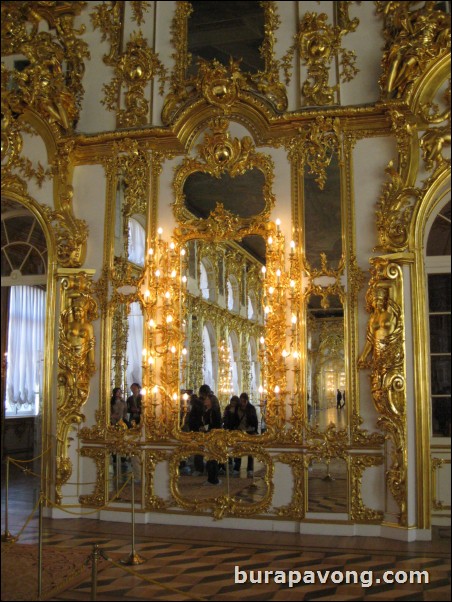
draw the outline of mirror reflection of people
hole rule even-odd
[[[140,393],[141,388],[140,384],[135,382],[130,387],[132,394],[127,399],[127,411],[129,415],[129,420],[130,424],[134,423],[137,425],[139,424],[141,419],[142,405],[142,397]]]
[[[248,394],[243,392],[240,396],[239,400],[239,404],[236,409],[237,421],[237,429],[248,434],[253,435],[258,433],[258,422],[257,413],[255,407],[250,403]],[[254,474],[254,457],[249,455],[247,459],[247,477],[252,478]],[[241,457],[239,457],[234,459],[233,477],[240,477]]]
[[[311,401],[309,393],[307,393],[307,411],[308,419],[309,423],[311,421],[312,413],[312,401]]]
[[[203,420],[204,406],[202,401],[196,394],[192,394],[189,403],[189,411],[186,418],[186,424],[189,432],[199,432],[203,425]],[[191,473],[192,476],[201,476],[204,471],[204,461],[202,455],[194,455],[193,460],[193,470]]]
[[[337,406],[336,404],[337,409],[341,409],[342,405],[341,406],[342,398],[342,394],[340,390],[338,388],[337,391],[336,398],[337,402]]]
[[[224,430],[235,430],[238,425],[238,417],[236,411],[239,405],[239,398],[236,394],[231,397],[229,404],[226,407],[223,414],[222,422]],[[226,474],[226,464],[219,464],[219,474]],[[228,466],[232,468],[232,457],[228,457]]]
[[[113,390],[111,399],[110,404],[110,421],[112,425],[117,425],[122,420],[125,425],[127,425],[127,405],[124,399],[123,394],[121,387],[115,387]]]
[[[202,398],[204,406],[204,412],[202,418],[202,423],[201,432],[209,432],[212,430],[221,428],[221,415],[219,403],[218,406],[214,403],[214,395],[207,394]],[[208,485],[220,485],[221,483],[218,477],[219,468],[218,461],[213,459],[211,459],[206,461],[207,481],[203,484]]]

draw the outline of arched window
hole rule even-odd
[[[36,217],[27,209],[18,203],[8,200],[2,200],[2,249],[1,256],[2,278],[2,320],[7,328],[2,329],[2,349],[5,353],[6,363],[5,416],[37,415],[40,410],[40,401],[42,394],[46,305],[47,257],[47,246],[44,233]]]
[[[425,262],[427,279],[430,364],[430,382],[432,422],[432,437],[451,437],[451,336],[450,332],[451,324],[450,248],[451,204],[448,200],[433,216],[426,230],[426,257]]]

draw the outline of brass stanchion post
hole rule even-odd
[[[127,558],[120,561],[124,564],[129,565],[138,565],[144,563],[145,559],[138,554],[135,550],[135,504],[134,475],[132,469],[131,480],[131,484],[132,492],[131,496],[132,512],[132,548],[131,552]]]
[[[6,473],[5,496],[5,531],[2,535],[1,539],[3,542],[7,542],[11,543],[15,542],[17,538],[10,533],[8,529],[8,509],[9,487],[9,475],[10,459],[8,455],[6,458]]]
[[[98,568],[99,552],[99,548],[97,544],[94,544],[93,548],[92,559],[92,570],[91,593],[91,601],[95,602],[97,598],[97,578]]]
[[[42,529],[43,507],[42,509],[43,503],[43,494],[41,490],[40,494],[39,505],[39,518],[38,523],[39,527],[38,538],[38,598],[40,599],[42,595],[42,557],[43,553],[42,548],[42,542],[43,536]]]

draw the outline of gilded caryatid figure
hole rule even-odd
[[[60,316],[59,335],[58,366],[57,434],[57,458],[56,497],[57,501],[61,501],[61,487],[70,477],[72,470],[72,466],[68,456],[68,436],[73,424],[79,424],[83,419],[81,408],[88,398],[90,379],[96,369],[95,362],[95,340],[92,322],[97,316],[97,303],[89,293],[89,281],[82,272],[74,280],[70,278],[63,282],[63,287],[67,287],[68,293],[63,295],[63,309]]]
[[[380,83],[383,93],[390,97],[400,98],[404,96],[413,82],[420,76],[430,61],[437,58],[450,47],[450,16],[438,9],[436,1],[425,1],[420,8],[412,9],[412,4],[420,4],[416,2],[377,2],[378,12],[384,13],[385,23],[386,50],[383,56],[382,66],[384,71]]]
[[[367,310],[370,314],[367,327],[366,342],[362,353],[358,361],[358,367],[362,368],[371,367],[371,385],[372,399],[379,414],[378,425],[386,431],[391,442],[392,463],[386,474],[387,484],[400,509],[399,524],[405,526],[407,522],[407,493],[406,489],[407,475],[406,406],[405,368],[404,363],[404,330],[402,306],[403,292],[400,266],[389,264],[385,259],[377,258],[374,262],[373,276],[367,294]]]
[[[403,366],[402,324],[400,318],[400,309],[390,297],[390,287],[381,284],[369,289],[367,310],[371,313],[368,323],[365,347],[358,361],[358,368],[371,367],[372,371],[371,381],[373,395],[377,394],[379,400],[383,390],[390,391],[393,378],[399,376]],[[398,413],[397,405],[392,409]]]

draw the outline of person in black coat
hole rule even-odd
[[[208,433],[212,430],[221,428],[221,414],[219,406],[215,406],[209,394],[203,398],[204,407],[204,411],[202,419],[202,424],[201,431]],[[222,483],[218,478],[218,474],[219,468],[217,460],[210,459],[206,462],[207,480],[206,485],[218,485]]]
[[[241,393],[239,400],[239,404],[236,410],[236,415],[237,429],[248,434],[258,434],[258,421],[256,409],[249,401],[249,397],[247,393]],[[253,456],[248,456],[247,465],[247,475],[250,479],[254,474],[254,460]],[[233,476],[237,477],[240,475],[241,461],[241,457],[234,459],[234,463]]]

